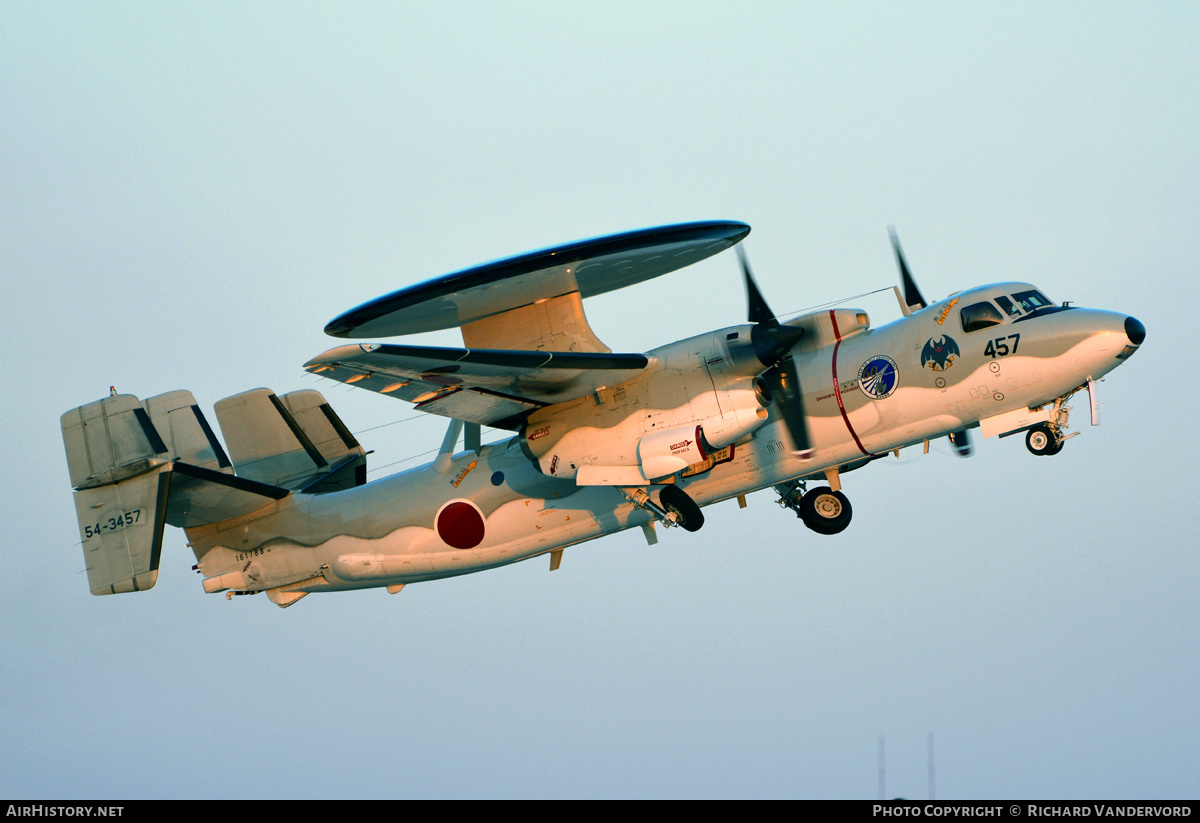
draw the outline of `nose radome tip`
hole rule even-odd
[[[1124,325],[1127,336],[1132,344],[1136,346],[1141,344],[1144,341],[1146,333],[1144,325],[1134,317],[1128,316],[1125,320]]]

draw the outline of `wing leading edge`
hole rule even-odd
[[[656,361],[650,355],[632,353],[524,351],[371,344],[336,347],[304,364],[310,373],[412,402],[419,411],[497,428],[515,429],[525,414],[543,406],[569,401],[634,378]]]

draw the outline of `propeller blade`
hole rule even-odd
[[[812,448],[802,398],[802,392],[796,366],[790,351],[805,333],[802,328],[780,324],[766,302],[756,284],[744,249],[739,245],[737,251],[747,291],[748,319],[754,325],[751,331],[751,339],[756,356],[763,365],[770,367],[760,376],[774,404],[778,409],[792,443],[792,450],[804,456],[811,454]]]
[[[748,321],[770,327],[779,325],[757,286],[752,274],[744,249],[740,245],[736,247],[743,274],[747,292],[748,314]]]
[[[786,355],[779,365],[783,395],[780,404],[780,408],[793,445],[793,450],[803,455],[811,454],[812,448],[802,398],[802,392],[794,360],[791,355]]]
[[[905,258],[894,225],[889,230],[889,235],[896,258],[904,291],[904,299],[908,306],[913,309],[925,308],[928,304],[921,294],[912,276]]]
[[[973,452],[973,447],[970,440],[968,430],[965,429],[953,432],[948,435],[949,440],[954,446],[957,452],[960,457],[969,457]]]

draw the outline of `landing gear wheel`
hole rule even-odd
[[[834,491],[826,486],[808,491],[800,500],[800,515],[805,525],[817,533],[828,535],[839,533],[849,525],[852,517],[852,508],[847,497],[841,491]]]
[[[675,513],[678,518],[678,524],[688,532],[697,532],[704,525],[704,517],[699,507],[685,491],[675,485],[666,485],[659,494],[659,503],[666,511]]]
[[[1026,441],[1027,449],[1036,456],[1047,456],[1056,454],[1061,451],[1062,445],[1055,432],[1047,424],[1038,424],[1030,429],[1027,434]]]

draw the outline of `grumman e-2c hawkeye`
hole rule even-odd
[[[614,353],[594,335],[584,316],[582,299],[663,275],[735,246],[751,229],[738,222],[704,222],[643,230],[556,247],[465,270],[401,290],[347,312],[325,327],[334,336],[359,339],[461,327],[464,349],[371,343],[333,348],[305,365],[314,374],[404,400],[451,421],[438,457],[427,466],[366,483],[366,453],[318,392],[254,390],[221,400],[214,409],[226,444],[221,445],[189,392],[177,391],[144,400],[117,394],[66,413],[61,420],[91,590],[95,595],[144,590],[156,582],[165,525],[184,527],[207,592],[266,595],[283,607],[310,593],[380,587],[396,593],[406,584],[475,572],[546,554],[555,570],[566,547],[635,526],[655,543],[655,525],[699,530],[704,506],[771,487],[813,532],[837,534],[851,522],[851,505],[841,490],[841,474],[900,449],[949,435],[960,453],[969,453],[968,429],[978,427],[985,438],[1024,432],[1031,453],[1052,456],[1068,437],[1068,398],[1085,388],[1096,424],[1096,381],[1129,357],[1146,337],[1143,325],[1125,314],[1054,304],[1029,283],[1003,283],[962,291],[930,304],[921,296],[893,234],[903,290],[894,289],[904,317],[873,330],[864,311],[847,308],[817,311],[781,323],[767,306],[742,256],[750,322],[698,335],[645,353]],[[482,445],[481,425],[514,432],[506,442]]]

